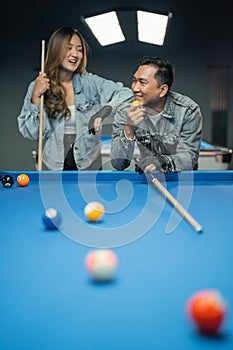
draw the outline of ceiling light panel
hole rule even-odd
[[[138,39],[139,41],[162,46],[164,42],[165,37],[168,23],[169,15],[163,15],[149,12],[141,11],[137,11],[138,33]]]
[[[119,22],[117,15],[115,11],[110,12],[90,17],[88,17],[84,19],[96,38],[100,44],[100,45],[104,46],[109,45],[120,42],[125,41],[125,38],[121,28]]]

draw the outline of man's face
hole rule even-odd
[[[158,69],[152,65],[143,65],[138,68],[133,77],[133,81],[131,87],[134,94],[134,98],[144,105],[146,107],[153,109],[160,103],[160,99],[164,96],[164,84],[159,87],[157,81],[154,77],[154,75]],[[166,86],[166,92],[167,90],[167,84]]]

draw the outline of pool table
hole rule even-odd
[[[228,170],[232,159],[232,154],[233,152],[231,148],[215,145],[210,142],[204,141],[201,142],[201,146],[199,154],[198,166],[198,170]],[[113,170],[110,160],[110,154],[111,136],[102,136],[102,147],[101,151],[103,160],[103,170]],[[135,145],[134,155],[137,156],[140,154],[137,145]],[[132,161],[127,170],[134,170],[134,165]]]
[[[154,173],[157,179],[202,226],[204,231],[198,232],[176,211],[145,174],[141,175],[132,171],[68,172],[36,172],[27,172],[31,182],[25,187],[21,187],[15,182],[11,188],[0,187],[1,209],[0,252],[0,350],[168,350],[175,349],[182,350],[233,349],[233,279],[232,275],[233,263],[233,171],[202,171],[168,174]],[[186,313],[187,302],[192,294],[203,289],[218,289],[228,303],[228,311],[220,332],[215,336],[200,335]],[[85,268],[85,257],[92,249],[111,249],[118,255],[119,264],[111,283],[98,283],[92,281]],[[89,223],[84,214],[84,205],[93,200],[103,202],[106,214],[100,222]],[[49,207],[55,207],[62,214],[62,222],[58,230],[46,230],[42,221],[44,210]],[[11,174],[15,180],[22,171],[1,171],[0,175]]]

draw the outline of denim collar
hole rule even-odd
[[[173,101],[174,103],[174,97],[172,92],[169,92],[167,96],[163,112],[162,113],[163,116],[167,118],[171,119],[176,117],[174,110],[174,106],[175,108]]]
[[[80,93],[82,89],[81,75],[78,73],[74,73],[73,77],[73,81],[74,91],[76,93]]]

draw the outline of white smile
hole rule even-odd
[[[76,59],[69,59],[68,62],[74,64],[75,64],[79,61]]]

